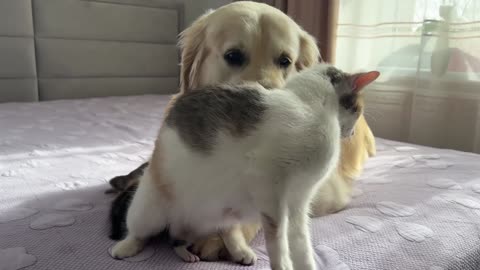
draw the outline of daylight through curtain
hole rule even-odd
[[[375,69],[381,71],[382,75],[377,83],[371,87],[367,96],[367,111],[369,122],[377,135],[390,138],[439,147],[445,147],[480,152],[480,0],[340,0],[336,45],[336,64],[347,71],[368,70]]]

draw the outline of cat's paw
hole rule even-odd
[[[127,237],[127,238],[117,243],[112,249],[112,254],[110,255],[116,259],[121,259],[129,257],[131,257],[138,254],[143,248],[143,241],[135,240],[136,239],[131,239]]]
[[[230,252],[230,255],[233,261],[240,264],[245,265],[252,265],[256,262],[257,258],[256,254],[255,253],[250,247],[246,246],[242,248],[241,248],[234,252]]]
[[[184,246],[174,247],[175,254],[176,253],[183,261],[191,263],[198,262],[200,261],[200,258],[196,255],[187,250],[188,249]]]
[[[189,254],[185,257],[182,257],[182,259],[186,262],[193,263],[201,261],[199,260],[201,259],[197,256],[193,254]]]

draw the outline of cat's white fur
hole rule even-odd
[[[261,121],[247,137],[234,138],[221,130],[212,152],[206,155],[195,151],[182,141],[174,127],[163,125],[160,130],[154,151],[161,151],[161,159],[152,159],[148,168],[142,178],[127,214],[128,236],[113,248],[112,255],[118,259],[135,255],[142,249],[147,238],[159,232],[168,226],[170,230],[193,229],[195,235],[204,235],[240,223],[261,219],[265,233],[267,248],[272,268],[278,270],[309,270],[316,269],[310,237],[308,212],[311,199],[317,189],[334,171],[340,155],[340,133],[338,97],[329,81],[321,75],[328,66],[320,64],[291,78],[287,83],[285,89],[267,90],[260,86],[256,86],[263,96],[267,109]],[[167,200],[160,191],[158,181],[173,191],[173,196]],[[234,209],[235,215],[225,217],[225,209]],[[253,252],[247,248],[230,251],[234,256],[236,252]],[[162,179],[155,179],[154,175],[163,175]]]

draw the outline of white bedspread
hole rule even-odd
[[[166,245],[156,240],[141,254],[126,261],[113,260],[107,252],[113,243],[108,237],[108,210],[112,196],[103,194],[108,185],[106,181],[114,176],[130,172],[148,158],[169,96],[139,96],[23,104],[0,104],[0,270],[22,269],[141,269],[268,269],[268,261],[263,244],[263,237],[259,237],[253,242],[260,259],[254,267],[244,267],[225,262],[188,264],[181,262]],[[381,270],[385,269],[480,270],[480,155],[429,148],[378,139],[378,156],[369,160],[364,173],[356,184],[354,202],[345,210],[336,214],[316,219],[312,223],[313,239],[320,269],[344,270],[349,269]]]

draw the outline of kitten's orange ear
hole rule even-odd
[[[352,75],[352,86],[353,92],[358,92],[364,88],[366,86],[374,81],[380,76],[380,72],[376,71],[371,71],[369,72],[363,73],[359,73]]]

